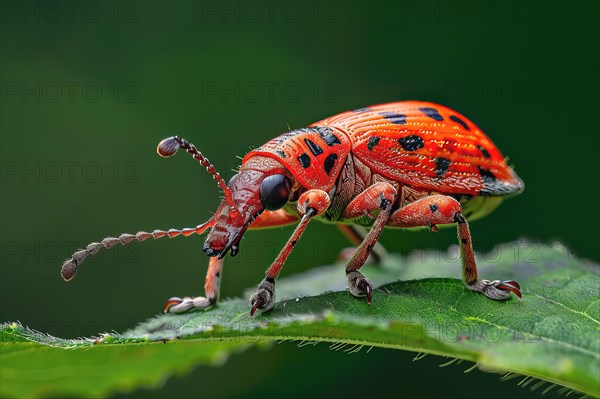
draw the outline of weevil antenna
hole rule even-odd
[[[85,249],[81,249],[77,251],[68,259],[64,262],[61,268],[61,276],[65,281],[69,281],[76,275],[77,269],[85,260],[89,256],[94,255],[102,249],[107,249],[111,248],[117,244],[125,245],[135,241],[141,242],[151,237],[155,239],[166,237],[173,238],[180,235],[186,237],[195,234],[202,234],[210,227],[214,226],[214,216],[203,224],[199,225],[195,228],[171,229],[167,231],[159,230],[155,230],[151,233],[143,231],[138,232],[135,234],[122,234],[118,237],[106,237],[100,242],[93,242],[87,245]]]
[[[190,143],[185,139],[178,136],[172,136],[161,141],[157,148],[157,153],[162,157],[167,158],[173,155],[181,148],[183,149],[193,156],[213,177],[220,188],[224,191],[225,199],[229,206],[229,216],[235,219],[239,217],[240,215],[234,204],[231,191],[227,186],[227,184],[216,170],[213,164],[196,148],[194,144]]]

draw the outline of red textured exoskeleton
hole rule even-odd
[[[217,303],[223,258],[230,250],[232,257],[238,252],[240,239],[247,230],[287,225],[299,222],[294,232],[266,272],[266,276],[251,299],[251,315],[257,310],[267,311],[274,307],[275,281],[287,257],[313,218],[338,224],[358,247],[347,263],[346,272],[350,293],[356,297],[366,297],[371,303],[372,283],[358,271],[372,252],[377,259],[377,241],[384,227],[399,228],[427,227],[437,232],[437,225],[456,223],[463,264],[463,278],[467,287],[492,299],[501,300],[509,298],[511,292],[520,297],[520,285],[514,281],[479,280],[467,220],[482,217],[496,208],[504,196],[520,193],[524,185],[489,138],[470,120],[453,110],[433,103],[406,101],[368,107],[342,113],[315,123],[308,127],[284,133],[245,155],[238,173],[226,184],[207,159],[189,142],[177,136],[163,140],[156,149],[161,156],[170,157],[179,149],[185,149],[211,173],[226,196],[212,218],[196,228],[123,234],[117,238],[109,237],[78,251],[63,264],[61,272],[64,280],[70,280],[86,257],[104,248],[145,239],[200,234],[210,229],[203,248],[210,259],[205,285],[205,297],[171,298],[164,307],[165,312],[182,312],[193,308],[204,309]]]

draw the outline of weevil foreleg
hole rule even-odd
[[[319,215],[327,210],[330,204],[330,199],[327,193],[321,190],[309,190],[301,195],[298,201],[298,212],[302,217],[294,232],[276,258],[266,272],[265,277],[259,286],[257,290],[251,297],[251,316],[259,309],[264,312],[272,309],[275,303],[275,280],[278,276],[286,260],[294,247],[300,239],[312,217]]]
[[[206,296],[190,297],[178,298],[180,297],[174,297],[168,300],[164,307],[164,312],[177,313],[181,313],[190,310],[199,310],[206,309],[214,305],[218,302],[221,276],[224,259],[219,260],[218,257],[210,257],[209,265],[204,286]],[[277,211],[264,211],[252,224],[249,229],[257,229],[288,225],[296,222],[299,217],[288,214],[282,210]]]
[[[461,252],[463,281],[470,290],[479,292],[489,298],[496,300],[504,300],[510,298],[510,291],[521,298],[520,285],[514,281],[499,281],[479,280],[469,226],[463,214],[461,204],[452,197],[441,195],[431,195],[411,203],[393,213],[388,224],[395,227],[411,227],[428,226],[433,231],[437,231],[436,224],[444,224],[457,223],[458,235]]]
[[[397,188],[386,182],[378,182],[368,188],[351,201],[344,211],[342,217],[345,219],[351,219],[365,216],[369,216],[375,219],[374,223],[369,231],[346,266],[346,277],[348,281],[350,293],[356,297],[367,297],[368,303],[371,303],[372,283],[358,271],[364,264],[375,245],[385,226],[391,213],[392,205],[397,197]],[[376,210],[380,213],[375,215]]]
[[[164,307],[164,313],[182,313],[192,309],[206,309],[217,303],[219,299],[220,284],[221,278],[222,268],[224,260],[217,257],[210,257],[204,288],[205,290],[205,296],[189,297],[180,298],[174,297],[168,300]]]

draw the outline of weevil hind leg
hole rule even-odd
[[[514,293],[517,297],[521,298],[522,296],[520,289],[520,285],[515,281],[511,280],[496,280],[492,281],[488,280],[478,280],[474,283],[466,285],[470,290],[481,293],[488,298],[501,301],[506,300],[510,298],[510,292]]]
[[[193,310],[204,310],[210,308],[218,302],[222,269],[224,260],[217,257],[210,257],[204,288],[206,296],[188,297],[181,298],[177,297],[173,297],[167,301],[163,309],[164,313],[182,313]]]
[[[369,233],[363,226],[338,223],[337,225],[340,230],[356,247],[348,247],[341,250],[338,256],[338,260],[349,261],[357,250],[357,248],[367,235]],[[377,265],[381,264],[382,260],[387,256],[387,252],[383,246],[378,242],[376,242],[364,264],[372,264]]]
[[[348,283],[349,289],[350,294],[357,298],[362,298],[366,297],[368,304],[371,304],[372,296],[373,286],[369,279],[364,276],[363,274],[356,270],[346,270],[346,278]]]
[[[466,285],[470,290],[481,293],[488,298],[495,300],[505,300],[510,298],[511,292],[520,298],[522,297],[519,284],[515,281],[511,280],[504,280],[506,281],[496,280],[492,281],[488,280],[479,280],[478,275],[469,227],[468,223],[462,214],[457,214],[455,218],[457,225],[458,235],[461,252],[461,256],[463,265],[463,279]]]
[[[513,292],[517,297],[521,297],[520,287],[517,282],[510,280],[504,281],[496,280],[492,281],[486,280],[479,280],[470,231],[468,223],[463,215],[461,204],[452,197],[441,195],[431,195],[411,203],[393,213],[390,218],[389,225],[396,227],[410,227],[429,226],[433,231],[437,231],[436,225],[457,223],[458,237],[461,251],[463,280],[468,289],[481,293],[488,298],[495,300],[507,300]]]

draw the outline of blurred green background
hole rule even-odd
[[[157,313],[170,295],[201,295],[207,260],[201,251],[202,238],[163,240],[107,251],[87,263],[73,282],[65,284],[58,274],[61,262],[77,248],[107,236],[146,229],[195,226],[209,217],[220,201],[217,186],[187,155],[165,160],[156,156],[155,147],[160,139],[177,132],[196,144],[228,179],[246,151],[289,129],[300,127],[335,113],[376,103],[417,98],[442,103],[465,114],[481,127],[507,156],[526,185],[525,193],[504,203],[495,213],[471,226],[477,251],[486,252],[497,244],[525,237],[535,241],[565,243],[576,255],[598,261],[599,8],[598,2],[493,2],[263,1],[34,2],[1,1],[1,86],[1,321],[15,321],[61,337],[88,336],[110,330],[121,331]],[[140,391],[119,397],[182,397],[193,396],[226,397],[298,395],[363,397],[420,394],[424,397],[479,397],[483,389],[487,397],[540,396],[478,371],[464,375],[462,367],[436,368],[444,360],[431,357],[412,363],[413,353],[376,349],[351,355],[330,351],[326,345],[300,348],[286,342],[266,350],[254,349],[233,358],[221,368],[198,368],[186,377],[171,378],[160,391]],[[227,258],[221,297],[239,296],[245,288],[256,285],[292,228],[246,233],[238,258]],[[334,261],[347,242],[334,226],[312,224],[282,272],[287,275]],[[412,249],[444,249],[457,242],[453,229],[439,233],[386,231],[380,241],[391,251],[408,254]]]

